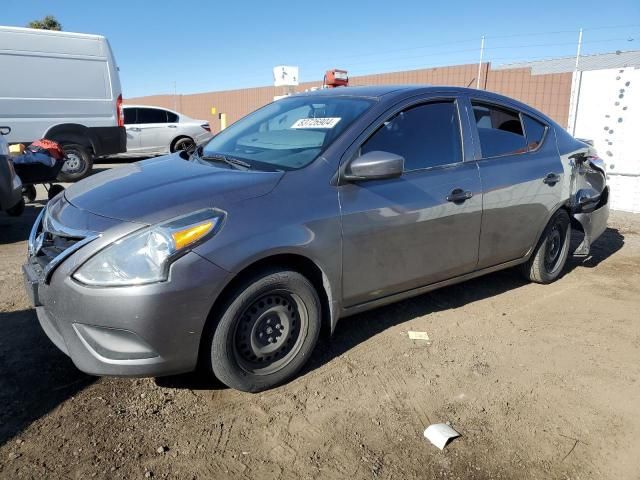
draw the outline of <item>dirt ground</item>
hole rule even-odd
[[[571,261],[565,277],[549,287],[524,282],[516,271],[504,271],[341,321],[332,341],[323,341],[300,376],[285,386],[260,394],[240,393],[191,375],[159,379],[93,378],[80,373],[44,336],[23,292],[20,273],[28,232],[39,206],[30,206],[20,220],[0,215],[0,478],[182,478],[337,479],[341,478],[558,479],[640,478],[640,215],[614,213],[604,236],[595,244],[592,258]],[[426,425],[447,421],[463,435],[441,452],[422,437]],[[407,330],[427,331],[431,342],[409,340]]]

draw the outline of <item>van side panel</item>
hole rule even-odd
[[[11,125],[12,131],[6,140],[11,143],[28,143],[49,135],[51,131],[71,130],[73,125],[85,127],[78,130],[78,136],[89,132],[84,143],[93,149],[95,156],[126,151],[126,137],[118,126],[116,101],[121,92],[118,71],[107,39],[100,36],[7,27],[0,27],[0,92],[0,124]]]
[[[0,53],[2,68],[4,72],[20,72],[13,81],[9,79],[0,80],[2,96],[11,98],[29,100],[35,99],[42,100],[54,99],[59,100],[73,99],[78,100],[112,100],[109,82],[109,71],[106,59],[81,57],[56,57],[35,55],[7,54]],[[48,81],[43,81],[43,75]]]

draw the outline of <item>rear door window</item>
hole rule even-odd
[[[485,104],[477,102],[472,102],[473,110],[482,152],[482,158],[486,158],[523,153],[528,150],[525,136],[519,113],[509,109],[489,104]]]
[[[166,111],[167,118],[167,122],[170,123],[176,123],[179,121],[178,116],[178,115],[172,112]]]
[[[536,150],[541,145],[543,141],[548,127],[544,124],[532,118],[525,114],[523,114],[522,117],[524,125],[525,132],[527,140],[528,150],[531,151]]]
[[[361,147],[361,154],[373,151],[383,151],[393,153],[405,158],[405,171],[409,171],[462,162],[462,151],[460,129],[456,104],[452,101],[444,101],[419,105],[400,112],[383,124]]]
[[[137,109],[133,108],[125,108],[123,109],[124,113],[124,124],[127,125],[131,125],[136,123],[137,111]]]
[[[165,110],[149,108],[139,108],[137,115],[137,123],[142,124],[167,123],[167,113]]]

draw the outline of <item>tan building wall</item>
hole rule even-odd
[[[481,85],[484,89],[502,94],[522,101],[545,113],[565,127],[568,120],[572,73],[532,75],[529,68],[520,69],[492,70],[489,64],[483,64],[481,76]],[[274,96],[284,94],[283,87],[262,87],[184,95],[158,95],[126,99],[124,103],[133,104],[153,105],[173,109],[194,118],[208,120],[214,133],[219,131],[220,123],[217,115],[212,115],[211,108],[215,107],[218,113],[222,112],[227,114],[227,124],[232,123],[248,113],[272,101]],[[475,87],[478,66],[471,64],[350,77],[350,85],[414,84],[425,84]],[[303,83],[294,89],[299,92],[312,87],[321,85],[321,81]]]

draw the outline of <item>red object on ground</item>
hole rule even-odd
[[[49,154],[51,156],[57,160],[63,159],[65,155],[63,150],[59,143],[48,139],[41,139],[32,143],[29,147],[30,149],[35,148],[46,150]]]

